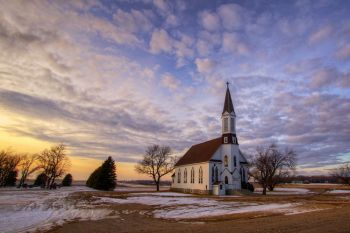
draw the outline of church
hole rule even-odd
[[[221,117],[222,125],[222,131],[220,137],[194,145],[183,155],[175,165],[174,172],[172,176],[172,181],[171,190],[179,192],[204,194],[223,195],[230,195],[236,190],[240,190],[248,181],[248,164],[246,159],[240,150],[236,133],[236,115],[234,109],[228,82],[227,86],[223,110]]]

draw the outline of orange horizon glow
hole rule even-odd
[[[29,137],[21,136],[9,133],[4,131],[0,131],[0,150],[6,150],[8,149],[14,152],[21,153],[25,153],[32,154],[39,153],[45,149],[55,145],[55,143],[48,142],[36,139]],[[72,174],[74,180],[86,180],[93,171],[103,163],[104,159],[99,159],[87,157],[79,156],[68,155],[71,163],[68,173]],[[120,180],[151,180],[151,178],[143,174],[139,174],[135,171],[134,167],[137,163],[125,162],[120,162],[116,161],[117,179]],[[163,180],[170,180],[170,175],[163,177]],[[31,178],[35,177],[37,173],[31,176]],[[69,155],[69,147],[67,151]]]

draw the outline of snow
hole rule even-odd
[[[290,212],[285,214],[286,215],[293,215],[312,212],[324,210],[330,209],[328,208],[316,208],[314,209],[295,209]]]
[[[350,190],[333,190],[329,191],[329,193],[336,194],[350,194]]]
[[[212,198],[189,197],[181,196],[174,197],[156,196],[134,196],[135,194],[132,196],[124,199],[107,197],[101,197],[94,203],[113,204],[139,204],[155,206],[157,207],[153,212],[154,217],[158,218],[173,219],[189,219],[203,217],[208,217],[232,214],[267,211],[289,213],[292,207],[298,206],[298,204],[286,203],[277,204],[275,203],[265,204],[229,201],[222,201]]]
[[[267,189],[267,194],[276,195],[295,195],[306,194],[313,193],[310,190],[302,188],[275,188],[274,191],[268,191]],[[257,193],[261,193],[263,189],[261,188],[256,188],[254,192]]]
[[[178,197],[185,196],[193,196],[190,194],[181,193],[171,192],[150,192],[146,193],[134,193],[129,195],[135,195],[140,196],[138,195],[155,196],[166,196],[173,197],[180,196]]]
[[[117,197],[98,197],[97,192],[93,193],[94,201],[88,201],[83,198],[71,198],[74,193],[81,191],[88,191],[93,192],[95,190],[82,186],[74,186],[54,190],[32,189],[0,189],[0,231],[4,233],[11,232],[21,232],[44,231],[54,226],[63,224],[70,221],[77,220],[96,220],[106,218],[117,218],[121,214],[127,214],[131,211],[126,208],[121,212],[117,212],[110,208],[111,205],[134,204],[141,204],[151,206],[154,208],[138,211],[139,215],[152,215],[157,218],[172,219],[191,219],[243,213],[266,212],[274,212],[291,215],[320,210],[322,209],[301,209],[301,203],[292,203],[288,202],[280,203],[257,203],[238,201],[242,199],[235,196],[226,196],[233,198],[210,197],[206,197],[195,195],[171,192],[145,192],[124,194]],[[277,188],[273,193],[279,194],[284,193],[292,194],[299,193],[304,194],[310,191],[306,189]],[[350,190],[334,190],[329,193],[350,193]]]
[[[288,203],[286,204],[264,204],[248,205],[245,203],[230,203],[226,204],[214,206],[189,206],[191,207],[186,206],[170,209],[158,210],[154,211],[154,216],[158,218],[175,219],[188,219],[205,217],[209,217],[225,215],[234,214],[253,212],[269,211],[278,212],[284,212],[295,204]]]
[[[119,182],[121,183],[117,183],[122,186],[118,186],[113,190],[116,192],[135,192],[140,191],[145,192],[150,191],[154,191],[156,190],[156,186],[154,185],[145,185],[137,184],[125,183]],[[170,189],[170,186],[160,186],[160,190],[162,191],[166,191]]]
[[[2,233],[11,232],[29,232],[39,230],[46,230],[55,225],[60,225],[68,221],[77,220],[94,220],[117,215],[111,210],[97,208],[82,201],[79,203],[72,203],[69,199],[69,195],[75,192],[82,191],[91,191],[93,190],[85,187],[67,187],[56,190],[41,190],[23,189],[0,191],[0,228]]]

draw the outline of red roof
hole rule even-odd
[[[185,154],[176,164],[175,166],[179,166],[189,164],[205,162],[209,161],[220,146],[222,143],[222,138],[220,137],[215,139],[214,139],[198,144],[192,146]]]

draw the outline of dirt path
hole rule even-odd
[[[90,221],[69,223],[48,232],[51,233],[77,233],[94,232],[99,233],[118,232],[212,232],[218,232],[222,233],[229,232],[274,232],[272,233],[281,232],[285,233],[296,232],[318,233],[325,232],[346,233],[350,232],[350,206],[339,204],[336,208],[325,210],[294,215],[272,215],[266,217],[246,216],[246,218],[232,219],[217,219],[216,221],[198,222],[180,222],[157,219],[149,216],[143,216],[136,213],[128,214],[121,214],[120,218],[112,219],[108,219],[97,221]]]

